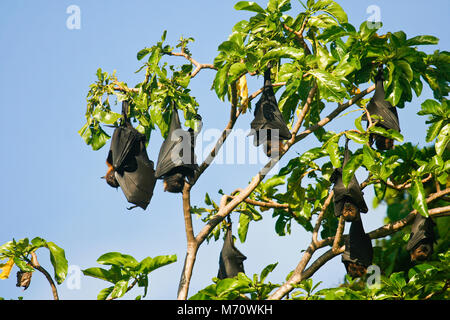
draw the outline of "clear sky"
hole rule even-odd
[[[176,254],[179,261],[156,271],[150,275],[149,299],[175,299],[186,246],[181,196],[163,192],[161,180],[157,183],[152,201],[145,212],[139,208],[132,211],[125,210],[129,205],[121,191],[110,188],[100,178],[106,171],[105,161],[109,144],[99,151],[92,151],[77,133],[85,121],[86,95],[99,67],[108,72],[116,70],[120,80],[134,86],[144,75],[134,73],[140,66],[135,54],[141,49],[159,41],[163,31],[168,30],[167,42],[174,45],[180,36],[196,38],[190,48],[194,58],[203,63],[212,63],[220,43],[226,39],[235,23],[251,16],[246,12],[233,10],[234,0],[157,1],[53,0],[1,0],[0,5],[0,82],[2,122],[0,133],[2,180],[0,187],[0,244],[14,239],[41,237],[64,248],[69,264],[82,269],[99,266],[95,260],[103,253],[115,251],[129,254],[140,260],[148,256]],[[428,52],[449,49],[448,22],[450,2],[446,0],[422,1],[338,0],[347,13],[351,24],[357,27],[371,15],[365,10],[372,4],[381,8],[382,32],[404,30],[408,37],[425,34],[440,37],[439,45],[420,48]],[[294,269],[310,240],[310,235],[301,227],[293,224],[292,235],[280,237],[275,234],[272,211],[265,211],[262,221],[251,224],[246,242],[235,244],[247,257],[244,268],[250,277],[267,265],[278,261],[279,265],[268,278],[272,283],[283,283],[288,272]],[[246,186],[261,165],[213,164],[193,188],[192,205],[203,206],[206,191],[218,202],[220,189],[227,193]],[[213,70],[203,70],[191,83],[192,94],[197,98],[205,129],[222,129],[228,121],[229,105],[219,101],[210,89],[214,74]],[[193,275],[189,296],[210,284],[218,269],[218,258],[223,241],[211,242],[200,247]],[[433,95],[425,84],[423,94],[398,112],[405,140],[424,146],[425,118],[416,115],[421,103]],[[44,277],[35,273],[30,287],[25,291],[16,287],[15,266],[9,279],[0,281],[0,296],[9,299],[52,299],[51,291]],[[81,276],[80,288],[71,289],[64,283],[58,287],[60,299],[95,299],[99,291],[110,285],[102,280]],[[346,272],[338,256],[314,275],[314,282],[323,281],[321,288],[338,285]],[[382,225],[385,207],[381,205],[363,217],[366,232]],[[76,4],[81,10],[81,28],[73,30],[66,28],[67,8]],[[155,161],[162,141],[158,131],[153,133],[148,149],[149,157]],[[294,147],[281,163],[285,164],[288,159],[311,148],[310,139]],[[354,115],[340,119],[326,129],[338,131],[353,123]],[[41,248],[38,252],[39,262],[53,274],[47,250]],[[248,129],[253,116],[246,114],[238,119],[237,128]],[[135,289],[123,298],[131,299],[142,293],[142,289]],[[256,91],[261,82],[249,82],[249,92]],[[366,203],[372,204],[373,190],[366,190]],[[196,234],[204,224],[194,217],[194,227]],[[171,63],[187,63],[181,58],[173,57]],[[236,236],[238,217],[234,213],[233,218]],[[336,106],[329,104],[322,114],[326,114]],[[294,9],[300,8],[297,1],[293,0]],[[266,0],[257,2],[265,8]]]

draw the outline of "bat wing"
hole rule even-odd
[[[133,171],[124,171],[122,175],[117,172],[115,174],[117,180],[124,194],[129,202],[138,206],[145,210],[150,202],[156,182],[155,173],[153,165],[153,162],[148,159],[145,149],[136,157],[137,169]]]
[[[131,171],[135,169],[135,163],[131,160],[135,154],[133,153],[137,152],[132,148],[137,145],[139,140],[142,139],[143,135],[133,128],[122,126],[115,129],[111,141],[110,152],[108,156],[107,161],[113,166],[116,171],[122,172],[123,170],[127,170]]]
[[[162,145],[159,153],[155,176],[159,179],[162,178],[170,173],[174,170],[185,171],[187,175],[193,175],[193,173],[198,167],[195,161],[193,134],[192,132],[182,130],[178,114],[175,108],[174,110],[167,138],[165,140]],[[191,155],[184,155],[183,151],[188,150]]]
[[[379,125],[388,129],[393,129],[400,132],[400,128],[398,114],[396,108],[389,102],[385,100],[385,93],[383,85],[383,82],[380,78],[376,83],[376,88],[375,93],[373,97],[370,101],[367,107],[368,112],[372,115],[376,115],[382,118],[380,121]],[[367,117],[365,113],[361,119],[367,121]]]
[[[231,227],[227,231],[222,249],[220,254],[219,263],[219,267],[218,278],[221,279],[227,278],[231,278],[235,276],[240,272],[245,272],[244,270],[243,261],[246,260],[246,256],[241,253],[234,245],[232,236]]]
[[[254,120],[251,123],[252,134],[256,134],[255,146],[265,142],[264,136],[261,140],[258,131],[265,130],[278,130],[279,139],[286,140],[291,138],[291,133],[288,128],[280,111],[274,94],[270,76],[270,69],[265,71],[264,77],[265,81],[263,91],[260,99],[256,104],[254,116],[255,116]]]
[[[349,262],[358,263],[367,267],[372,264],[373,254],[373,249],[370,237],[365,233],[361,219],[351,223],[349,235],[346,242],[344,254],[343,252],[342,257],[342,262]]]
[[[435,242],[435,237],[433,227],[434,229],[434,223],[432,219],[423,217],[421,214],[416,214],[414,222],[411,228],[410,238],[407,244],[406,249],[407,251],[411,251],[419,242],[425,239],[430,240],[430,242]]]

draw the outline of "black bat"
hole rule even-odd
[[[385,94],[383,82],[383,69],[380,65],[376,78],[375,76],[376,87],[374,95],[366,107],[370,115],[375,115],[381,118],[375,126],[378,126],[385,129],[392,129],[400,132],[400,128],[398,114],[396,108],[389,102],[385,100]],[[375,140],[376,145],[378,150],[388,150],[393,148],[393,140],[376,134],[370,134],[370,145]],[[369,126],[369,122],[365,113],[361,119],[366,121]],[[372,121],[376,121],[374,118]]]
[[[372,263],[373,255],[373,249],[370,237],[365,233],[361,218],[352,222],[351,225],[348,238],[346,239],[345,250],[342,255],[342,261],[344,264],[348,274],[353,278],[362,277],[366,273],[367,269]]]
[[[282,140],[287,140],[291,138],[291,133],[288,128],[278,107],[271,80],[271,72],[270,67],[264,72],[264,87],[260,98],[255,107],[254,115],[254,119],[251,123],[251,133],[248,135],[255,135],[254,142],[254,146],[264,145],[264,150],[269,157],[277,151],[279,153],[282,144]]]
[[[194,178],[195,174],[199,167],[196,163],[194,150],[195,146],[195,133],[191,128],[187,131],[182,130],[177,110],[174,106],[172,113],[171,121],[167,137],[164,141],[162,145],[159,153],[155,176],[158,179],[164,179],[164,191],[175,193],[182,192],[186,177],[189,181]],[[198,116],[200,121],[202,119]]]
[[[235,277],[240,272],[245,273],[244,268],[243,261],[246,260],[246,256],[244,255],[234,246],[232,232],[230,224],[227,230],[225,237],[223,246],[220,254],[219,261],[219,269],[218,273],[217,278],[222,279]]]
[[[125,101],[122,104],[122,113],[124,118],[120,126],[114,130],[111,140],[110,148],[106,162],[108,166],[108,170],[105,177],[108,184],[113,187],[120,187],[129,202],[136,205],[128,209],[130,209],[138,206],[145,210],[150,202],[156,181],[154,168],[154,164],[148,157],[145,145],[146,140],[145,136],[137,131],[131,124],[127,116],[129,103]]]
[[[411,228],[410,238],[406,247],[406,250],[410,252],[411,262],[420,261],[425,261],[430,257],[433,252],[433,244],[435,241],[434,226],[435,224],[431,217],[425,218],[421,214],[417,213],[415,219]]]
[[[365,202],[359,183],[354,175],[349,183],[347,189],[344,185],[342,179],[342,168],[336,168],[330,178],[330,182],[335,183],[333,188],[334,192],[333,198],[334,204],[334,210],[336,218],[342,215],[346,221],[352,221],[360,218],[360,212],[366,213],[368,212],[368,208]],[[348,143],[348,138],[346,141],[344,155],[344,160],[343,167],[348,162],[349,158]]]

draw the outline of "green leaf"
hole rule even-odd
[[[159,268],[177,261],[177,256],[175,255],[166,255],[162,256],[157,256],[153,258],[149,257],[146,258],[142,260],[136,268],[139,273],[142,273],[147,274]]]
[[[426,199],[426,195],[423,186],[422,182],[419,177],[415,177],[412,182],[412,185],[409,191],[412,197],[413,201],[413,208],[419,212],[422,216],[427,217],[429,216],[427,204]]]
[[[224,97],[227,92],[228,86],[227,80],[228,72],[232,64],[228,63],[221,68],[217,71],[216,76],[214,80],[214,88],[217,95],[223,102],[224,98]]]
[[[398,131],[391,129],[387,130],[378,126],[374,126],[369,129],[369,132],[373,133],[392,139],[396,140],[400,142],[403,142],[403,137]]]
[[[349,182],[350,182],[354,175],[356,171],[361,165],[363,161],[363,157],[362,153],[357,155],[353,155],[343,168],[343,177],[342,175],[343,182],[345,187],[348,187]]]
[[[383,200],[387,189],[387,185],[384,183],[378,183],[373,185],[374,187],[374,191],[376,196],[379,201]]]
[[[247,69],[245,63],[240,63],[240,62],[232,65],[229,70],[228,78],[228,82],[231,83],[235,81],[241,77],[243,75],[247,73]]]
[[[278,264],[278,261],[277,263],[271,264],[270,264],[263,269],[260,276],[260,282],[263,283],[270,272],[272,272]]]
[[[147,55],[151,52],[151,49],[147,48],[145,48],[141,50],[137,53],[137,59],[140,60],[141,60]]]
[[[319,88],[322,96],[329,101],[338,102],[342,102],[346,95],[346,89],[341,86],[339,79],[334,76],[326,71],[320,70],[310,70],[309,72],[318,80]]]
[[[363,115],[362,115],[358,117],[357,117],[354,122],[355,126],[360,132],[364,132],[365,131],[362,126],[361,119]]]
[[[372,171],[372,167],[376,165],[377,154],[376,153],[374,150],[366,145],[364,145],[363,148],[363,163],[366,168],[370,171]]]
[[[360,144],[363,144],[367,142],[368,141],[368,137],[367,139],[366,135],[351,131],[349,131],[345,132],[345,134],[348,138]]]
[[[93,131],[91,131],[92,134],[91,139],[89,144],[92,146],[93,150],[98,150],[104,146],[108,140],[109,140],[110,136],[106,134],[100,126],[99,126],[97,130]]]
[[[41,247],[45,247],[47,243],[46,240],[43,239],[39,237],[36,237],[31,240],[31,243],[36,249]]]
[[[265,13],[265,10],[258,5],[257,3],[249,1],[239,1],[239,2],[235,4],[234,8],[237,10],[243,10],[261,13]]]
[[[407,46],[424,45],[433,45],[438,44],[439,40],[439,38],[429,35],[420,35],[422,36],[417,36],[407,40],[406,43]]]
[[[113,290],[114,288],[114,286],[110,286],[110,287],[105,288],[101,290],[97,296],[97,300],[106,300]]]
[[[413,71],[409,63],[403,60],[397,60],[395,63],[397,70],[400,69],[403,71],[403,75],[404,74],[406,79],[410,82],[413,80]]]
[[[239,219],[238,230],[238,235],[241,242],[242,243],[246,242],[246,238],[248,231],[249,224],[251,220],[252,220],[250,215],[246,213],[242,212],[240,215]]]
[[[122,115],[111,111],[107,111],[103,110],[99,107],[95,107],[93,114],[92,112],[92,117],[102,123],[110,125],[114,124],[118,119],[122,117]]]
[[[421,115],[425,115],[429,114],[432,115],[443,116],[442,112],[441,111],[441,105],[436,100],[430,99],[426,99],[421,105],[421,110],[416,114]]]
[[[111,293],[111,298],[113,299],[122,297],[127,291],[128,287],[128,281],[124,280],[119,280],[115,285]]]
[[[339,150],[338,143],[340,135],[336,138],[331,138],[326,144],[326,150],[330,157],[331,162],[335,168],[340,168],[341,164],[339,156]]]
[[[124,254],[117,252],[110,252],[104,254],[97,259],[98,264],[109,265],[115,265],[121,267],[135,267],[138,263],[138,261],[133,257],[129,255]]]
[[[335,18],[339,23],[343,24],[348,22],[348,18],[347,15],[340,5],[334,1],[330,0],[318,0],[311,8],[311,10],[318,11],[323,11],[329,14]]]
[[[114,276],[117,276],[113,274],[108,270],[102,268],[94,267],[93,268],[89,268],[82,271],[85,276],[88,276],[96,278],[110,282],[115,283],[118,279]]]
[[[426,138],[426,142],[430,142],[434,140],[439,133],[440,133],[444,123],[444,120],[442,119],[438,121],[431,124],[431,125],[427,130]]]
[[[54,243],[52,242],[47,242],[46,245],[50,252],[50,259],[52,264],[54,268],[55,276],[55,278],[58,284],[60,284],[65,280],[68,270],[68,262],[65,256],[65,251]]]
[[[437,140],[435,146],[436,151],[437,155],[442,156],[449,142],[450,138],[450,123],[447,123],[442,129],[437,137]]]
[[[294,60],[299,60],[303,58],[304,56],[304,51],[305,50],[292,47],[279,47],[271,50],[266,53],[262,58],[260,62],[260,65],[266,65],[268,61],[274,59],[289,58]]]
[[[389,278],[390,282],[399,289],[400,289],[406,286],[406,280],[404,276],[404,272],[402,270],[401,272],[393,273]]]
[[[34,268],[26,263],[26,262],[21,259],[17,257],[13,257],[13,260],[14,262],[22,271],[27,272],[33,272],[34,270]]]

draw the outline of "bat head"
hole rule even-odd
[[[342,217],[343,215],[345,221],[350,222],[360,219],[360,212],[358,208],[351,200],[347,198],[344,203],[342,210]]]
[[[390,150],[394,148],[394,140],[389,138],[375,134],[371,134],[370,137],[370,141],[369,139],[370,144],[372,144],[374,140],[376,145],[376,146],[378,150]]]
[[[101,178],[105,179],[108,185],[114,188],[118,188],[119,186],[119,184],[116,178],[115,177],[115,171],[113,167],[111,166],[109,166],[108,170],[105,176],[101,177]]]
[[[181,193],[183,189],[185,181],[184,179],[184,175],[181,173],[174,173],[173,175],[169,175],[164,178],[163,181],[164,191],[170,192],[173,193]]]
[[[362,277],[366,274],[367,270],[367,268],[363,265],[359,263],[355,262],[349,262],[345,264],[345,265],[347,273],[348,274],[354,279],[357,278]]]
[[[429,259],[433,252],[433,245],[432,241],[422,240],[424,241],[419,242],[412,250],[410,253],[411,261],[414,262],[422,262]]]

